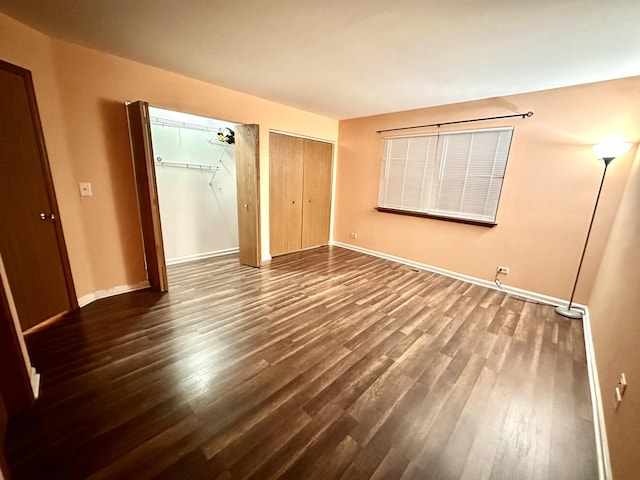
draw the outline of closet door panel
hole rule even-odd
[[[302,229],[302,248],[306,248],[328,244],[330,231],[331,199],[333,144],[310,140],[304,140],[303,190],[304,194],[303,202]]]
[[[138,202],[148,279],[152,290],[160,292],[168,292],[168,283],[161,223],[154,163],[154,159],[148,111],[148,102],[137,101],[126,105],[126,109],[130,138],[130,142],[136,185]]]
[[[260,188],[259,167],[260,163],[259,152],[259,126],[252,124],[247,125],[236,125],[235,138],[236,181],[237,186],[239,254],[240,263],[246,265],[259,268],[261,264],[260,229]]]
[[[302,240],[303,174],[304,139],[275,133],[270,133],[270,251],[272,256],[278,255],[302,249]]]

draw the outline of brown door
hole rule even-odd
[[[328,244],[330,233],[331,199],[333,144],[306,139],[304,145],[304,165],[302,231],[302,249]]]
[[[2,223],[0,234],[0,249],[22,329],[26,330],[47,319],[77,306],[75,294],[55,196],[30,72],[19,67],[0,61],[0,216]]]
[[[270,132],[269,157],[270,227],[270,251],[272,256],[300,250],[302,246],[303,173],[304,139],[297,137]]]
[[[261,261],[260,235],[259,172],[259,125],[236,125],[235,138],[235,150],[237,189],[238,219],[239,249],[240,263],[259,268]]]
[[[155,291],[164,292],[168,290],[168,283],[159,208],[149,116],[147,102],[138,101],[126,105],[132,155],[137,192],[139,212],[141,223],[148,279],[151,287]]]

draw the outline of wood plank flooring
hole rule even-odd
[[[15,479],[356,479],[580,479],[597,479],[596,455],[581,322],[557,316],[551,307],[518,301],[499,292],[335,247],[324,247],[278,258],[262,269],[241,266],[234,255],[170,268],[170,293],[164,294],[142,291],[99,300],[26,338],[33,362],[42,375],[41,396],[34,409],[10,422],[6,451]]]

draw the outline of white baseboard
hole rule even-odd
[[[231,248],[220,250],[207,252],[191,255],[180,257],[171,258],[166,260],[166,266],[181,264],[195,261],[210,258],[232,254],[240,252],[238,247]]]
[[[502,290],[510,294],[553,306],[567,306],[569,301],[547,295],[502,284],[502,289],[497,286],[493,281],[483,279],[433,266],[431,265],[384,253],[336,241],[332,241],[330,244],[362,253],[385,259],[410,266],[415,268],[432,272],[495,290]],[[584,311],[587,306],[573,302],[573,306]]]
[[[332,241],[325,244],[321,244],[303,248],[283,253],[276,255],[276,257],[293,254],[295,253],[299,253],[320,248],[321,247],[333,245]],[[269,254],[263,255],[261,261],[266,262],[270,261],[274,258]]]
[[[583,314],[583,327],[590,388],[592,403],[594,423],[594,430],[596,442],[599,476],[599,480],[613,480],[607,439],[602,400],[594,348],[589,312],[588,307]]]
[[[149,288],[150,286],[149,281],[143,281],[136,284],[130,285],[124,285],[113,287],[108,289],[100,290],[90,293],[78,298],[79,307],[81,308],[91,303],[96,300],[113,296],[138,290]]]
[[[602,399],[599,384],[588,307],[584,305],[573,303],[573,306],[583,311],[583,330],[584,334],[587,365],[593,411],[594,431],[597,450],[597,457],[600,480],[612,480],[612,474],[602,406]],[[495,290],[501,290],[494,282],[403,258],[332,240],[330,244],[410,266],[416,268],[436,273]],[[531,300],[555,306],[567,306],[569,301],[535,292],[508,286],[503,284],[501,289],[508,293]]]
[[[134,291],[148,288],[151,286],[147,280],[136,284],[116,286],[108,289],[100,290],[90,293],[78,298],[79,307],[81,308],[91,303],[96,300]],[[238,253],[239,249],[237,247],[228,249],[176,258],[166,260],[166,265],[173,265],[195,261],[208,258]]]

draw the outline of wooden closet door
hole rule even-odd
[[[137,101],[126,105],[126,109],[130,138],[130,142],[136,185],[139,211],[147,271],[147,276],[152,290],[160,292],[168,292],[168,279],[167,275],[158,198],[149,115],[148,102]]]
[[[270,251],[272,256],[300,250],[302,245],[303,170],[304,139],[297,137],[275,133],[270,133],[270,158],[269,162],[270,174]]]
[[[303,193],[302,236],[302,249],[328,244],[330,232],[330,220],[331,210],[333,145],[329,143],[310,140],[304,140]]]
[[[253,124],[237,124],[235,132],[235,153],[238,219],[239,253],[240,264],[256,267],[261,267],[261,239],[260,212],[260,164],[259,125]]]

